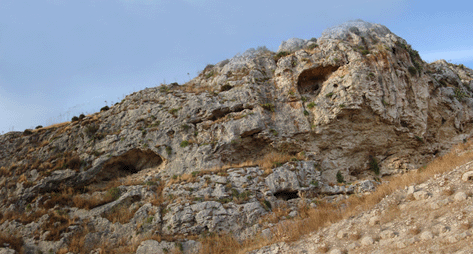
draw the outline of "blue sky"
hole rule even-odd
[[[282,41],[294,37],[307,39],[320,36],[324,29],[349,20],[359,19],[387,26],[391,31],[405,39],[429,62],[441,59],[473,68],[473,1],[428,1],[380,0],[350,1],[346,0],[330,1],[311,1],[245,0],[233,1],[211,0],[0,0],[0,134],[11,130],[20,131],[40,125],[44,126],[69,120],[75,115],[97,112],[101,107],[120,101],[126,95],[144,88],[174,82],[184,83],[194,76],[208,64],[212,64],[231,57],[252,47],[265,46],[275,52]]]

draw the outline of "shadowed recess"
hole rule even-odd
[[[305,70],[298,76],[298,89],[300,94],[310,94],[316,96],[320,91],[322,84],[327,80],[331,73],[335,72],[339,67],[337,66],[332,66],[320,66],[313,68]]]
[[[160,166],[164,162],[161,156],[150,150],[132,149],[121,155],[110,158],[103,166],[101,172],[97,175],[96,180],[101,181],[108,181],[117,178],[137,173],[144,169],[156,167]]]
[[[286,190],[281,190],[283,191],[279,191],[275,193],[274,192],[274,196],[279,199],[281,199],[287,201],[287,200],[299,198],[298,191]]]

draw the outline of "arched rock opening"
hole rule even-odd
[[[281,199],[287,201],[287,200],[299,198],[298,191],[296,190],[282,190],[275,193],[274,194],[275,197],[279,199]]]
[[[102,170],[98,173],[96,177],[96,181],[108,181],[117,178],[124,177],[128,175],[134,174],[144,169],[156,167],[160,166],[164,162],[161,156],[150,150],[132,149],[121,155],[110,158],[102,167]]]
[[[297,84],[298,90],[300,94],[309,94],[315,96],[317,96],[320,91],[322,84],[327,80],[331,73],[335,72],[339,68],[338,66],[334,66],[328,65],[330,66],[320,66],[313,68],[305,70],[298,76],[298,80]]]

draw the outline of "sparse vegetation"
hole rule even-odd
[[[271,103],[264,103],[266,104],[261,104],[261,108],[262,107],[266,110],[273,112],[275,111],[275,106]]]
[[[184,147],[183,148],[188,146],[189,145],[189,141],[185,140],[180,143],[180,147]]]
[[[101,108],[100,111],[100,112],[109,110],[109,107],[107,106],[105,106]]]
[[[310,109],[314,108],[316,106],[315,102],[312,102],[310,103],[306,106]]]
[[[290,52],[284,51],[282,51],[278,53],[274,56],[274,59],[277,63],[279,59],[286,56],[290,55]]]
[[[341,172],[339,171],[337,171],[336,178],[338,183],[342,183],[346,182],[344,180],[344,178]]]
[[[370,170],[372,171],[377,175],[379,175],[380,171],[380,170],[377,159],[373,156],[370,155],[369,158],[370,162],[369,160]]]
[[[316,48],[317,46],[318,48],[318,44],[310,44],[308,47],[309,50],[312,50]]]

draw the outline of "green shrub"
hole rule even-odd
[[[417,74],[417,69],[415,67],[411,66],[409,66],[408,69],[409,73],[413,76]]]
[[[100,111],[100,112],[109,110],[109,107],[107,106],[105,106],[101,108]]]
[[[185,140],[180,143],[180,147],[184,147],[183,148],[188,146],[189,145],[189,141]]]
[[[96,124],[90,124],[92,125],[88,125],[85,129],[85,131],[88,136],[92,136],[96,133],[99,128]]]
[[[190,129],[190,126],[186,124],[182,124],[184,125],[181,125],[181,128],[186,131]]]
[[[365,49],[361,51],[362,55],[366,55],[370,53],[370,51]]]
[[[326,95],[327,98],[330,98],[335,94],[332,92],[328,93]]]
[[[216,74],[213,70],[209,72],[205,75],[205,79],[206,77],[207,79],[215,75]]]
[[[416,135],[415,137],[418,141],[423,143],[424,141],[422,137]]]
[[[271,204],[268,200],[264,200],[263,202],[265,210],[269,211],[270,210],[272,209],[272,205]]]
[[[458,101],[462,101],[463,97],[464,98],[469,96],[464,92],[459,89],[460,88],[455,88],[454,92],[455,94],[455,99],[456,97]]]
[[[85,115],[84,114],[80,114],[79,119],[81,119],[85,118]]]
[[[310,103],[306,106],[310,109],[314,108],[314,107],[317,105],[313,102]]]
[[[308,49],[312,50],[316,48],[317,46],[318,48],[318,44],[312,44],[308,46]]]
[[[174,108],[169,110],[168,112],[174,116],[176,116],[177,112],[181,109],[181,107],[179,108]]]
[[[172,153],[172,147],[168,146],[167,145],[165,149],[168,155],[171,155]]]
[[[73,122],[77,121],[80,119],[76,116],[73,116],[71,120]]]
[[[345,182],[343,176],[339,170],[336,175],[337,181],[339,183],[343,183]]]
[[[275,106],[271,103],[264,103],[266,104],[261,104],[262,107],[266,110],[273,112],[275,111]]]
[[[317,182],[319,181],[313,180],[309,183],[315,187],[318,187],[319,183]]]
[[[305,116],[309,116],[310,113],[306,110],[305,109],[303,113]]]
[[[284,51],[282,51],[278,53],[274,56],[274,59],[277,63],[279,59],[286,56],[290,55],[290,52]]]
[[[370,159],[369,163],[370,167],[370,171],[371,169],[377,176],[378,174],[379,176],[380,170],[377,159],[373,156],[370,155],[369,157]]]
[[[112,199],[113,200],[117,200],[120,196],[120,190],[116,187],[112,187],[114,188],[109,189],[106,194],[106,196]]]
[[[39,125],[35,127],[35,129],[39,129],[44,127],[41,125]]]
[[[29,129],[25,129],[23,133],[23,135],[31,135],[33,133],[32,130]]]

